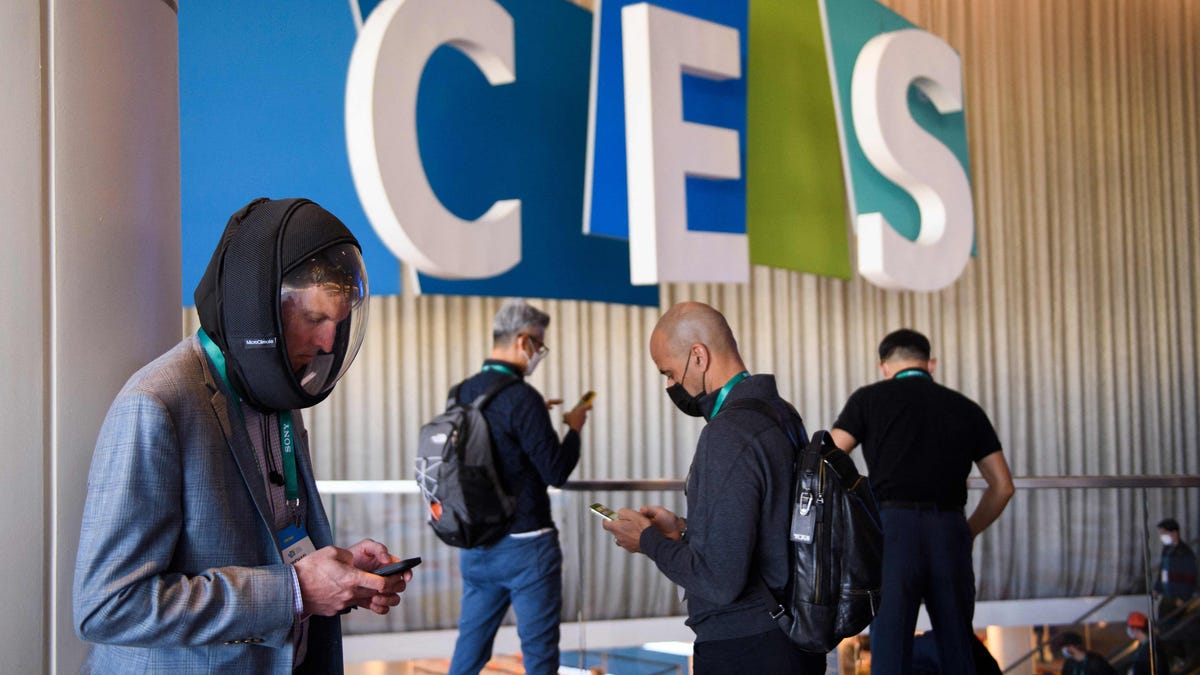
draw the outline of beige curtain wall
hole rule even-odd
[[[955,286],[934,294],[887,292],[866,284],[756,267],[749,285],[664,286],[662,305],[682,300],[709,301],[727,314],[753,372],[773,372],[812,428],[828,427],[853,389],[875,380],[874,347],[885,332],[906,325],[929,334],[939,360],[936,378],[981,402],[996,426],[1016,476],[1200,474],[1197,383],[1200,282],[1200,99],[1200,3],[1192,0],[894,0],[884,3],[949,42],[962,54],[979,252]],[[411,479],[417,427],[439,409],[448,386],[476,371],[487,352],[497,299],[428,296],[374,298],[364,350],[331,399],[306,414],[320,479]],[[576,478],[682,478],[701,426],[673,411],[645,349],[658,310],[593,303],[534,300],[554,317],[546,340],[552,351],[531,382],[548,396],[574,400],[587,388],[599,393]],[[1200,498],[1195,490],[1150,490],[1145,515],[1140,490],[1024,491],[975,547],[981,600],[1105,594],[1139,589],[1143,578],[1141,522],[1176,515],[1191,539],[1200,531]],[[594,495],[562,496],[555,501],[568,555],[566,615],[598,618],[680,613],[674,592],[645,558],[621,555],[578,510]],[[416,498],[340,497],[335,505],[340,537],[371,536],[427,559],[403,611],[386,621],[392,629],[452,627],[457,616],[457,557],[428,534]],[[652,500],[678,505],[678,495],[611,494],[598,496],[616,506]],[[350,630],[381,630],[379,621],[349,620]]]

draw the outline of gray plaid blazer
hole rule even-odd
[[[74,580],[73,608],[76,633],[94,645],[83,668],[86,673],[291,673],[294,657],[290,637],[295,619],[292,576],[275,543],[269,501],[249,438],[197,339],[191,336],[132,376],[115,399],[102,425],[91,465]],[[296,453],[309,533],[317,549],[332,543],[330,528],[313,479],[306,432],[297,411]],[[307,654],[301,669],[308,672],[342,672],[340,619],[313,616],[309,621]]]

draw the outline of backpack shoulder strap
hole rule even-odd
[[[793,425],[794,419],[788,419],[778,407],[762,399],[754,398],[740,398],[726,404],[725,409],[736,408],[751,410],[766,416],[784,431],[795,449],[800,450],[809,442],[802,420],[798,425]],[[783,402],[789,412],[794,413],[797,420],[800,416],[791,405]]]
[[[471,406],[477,409],[481,409],[489,403],[492,398],[505,388],[519,380],[519,378],[506,376],[496,381],[470,403]],[[452,386],[447,395],[446,409],[447,411],[455,405],[460,404],[459,392],[465,380]]]
[[[828,432],[823,430],[817,431],[810,440],[801,421],[795,426],[792,420],[800,417],[793,407],[785,402],[786,410],[796,416],[790,420],[777,406],[760,399],[743,398],[727,403],[726,408],[742,408],[755,411],[773,420],[787,435],[796,453],[794,461],[796,476],[794,480],[792,500],[794,504],[800,492],[812,492],[816,487],[816,472],[818,464],[824,459],[824,449],[827,445],[836,449]],[[789,570],[787,587],[783,591],[783,599],[770,587],[760,572],[757,576],[760,583],[771,600],[767,603],[767,613],[785,633],[789,635],[794,618],[788,604],[794,582],[795,546],[788,545]],[[798,426],[798,431],[792,427]]]
[[[492,399],[504,389],[520,380],[520,378],[513,376],[503,376],[487,388],[482,394],[475,398],[471,405],[476,409],[481,410],[490,403]]]

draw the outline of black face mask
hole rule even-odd
[[[707,393],[704,388],[703,377],[702,381],[702,391],[696,395],[692,395],[687,392],[682,383],[690,366],[690,355],[685,366],[685,370],[679,381],[665,390],[675,406],[686,415],[694,417],[705,417],[701,404],[701,400]]]

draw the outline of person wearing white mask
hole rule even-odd
[[[1064,659],[1061,675],[1116,675],[1116,671],[1104,657],[1097,653],[1087,650],[1083,638],[1078,633],[1068,632],[1056,637],[1052,644],[1060,652]]]
[[[480,372],[461,383],[458,392],[459,401],[472,401],[505,379],[509,381],[483,409],[501,477],[510,494],[517,498],[516,516],[508,535],[493,544],[460,550],[463,593],[458,636],[449,672],[457,675],[478,673],[490,658],[494,637],[510,604],[515,612],[526,673],[558,673],[559,664],[559,624],[562,602],[561,566],[562,557],[546,487],[563,485],[579,461],[581,444],[580,434],[592,405],[586,402],[563,414],[562,420],[569,428],[560,441],[548,411],[559,399],[546,400],[526,381],[549,351],[544,338],[551,317],[522,300],[511,300],[501,307],[493,321],[493,347]]]
[[[1190,661],[1200,656],[1200,649],[1197,645],[1197,621],[1182,610],[1197,593],[1197,559],[1192,549],[1181,539],[1179,522],[1173,518],[1165,518],[1156,525],[1162,545],[1160,569],[1153,588],[1155,596],[1159,598],[1158,619],[1163,635],[1163,643],[1168,656]]]

